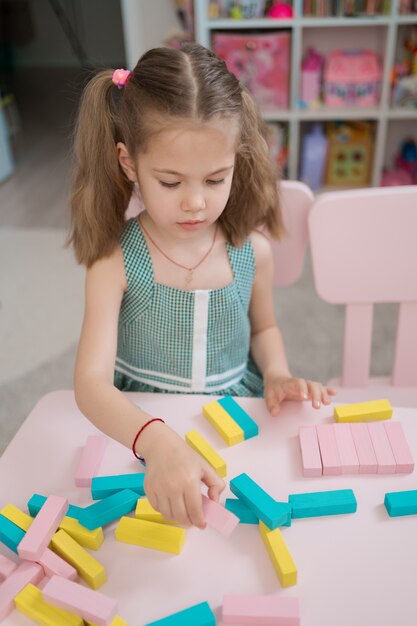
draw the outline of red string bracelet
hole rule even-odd
[[[145,459],[143,457],[139,456],[135,450],[135,446],[138,439],[143,430],[149,425],[153,422],[158,421],[165,423],[164,419],[158,418],[153,418],[147,422],[141,427],[136,435],[132,445],[132,450],[135,457],[142,462],[145,462]]]

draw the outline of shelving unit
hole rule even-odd
[[[352,120],[365,120],[375,123],[375,137],[371,184],[377,187],[384,167],[392,164],[390,160],[396,149],[386,141],[396,142],[395,125],[399,122],[398,126],[400,130],[407,126],[404,122],[408,121],[408,129],[417,135],[417,109],[391,108],[391,74],[395,61],[398,34],[406,27],[417,25],[417,14],[407,15],[398,14],[398,0],[391,0],[391,14],[386,16],[352,17],[328,17],[324,18],[306,17],[302,15],[303,0],[293,0],[294,18],[285,20],[264,18],[235,20],[231,19],[208,19],[209,0],[194,0],[194,7],[196,41],[210,48],[213,33],[219,31],[275,31],[286,30],[291,32],[290,90],[290,102],[289,109],[264,112],[264,117],[267,121],[288,123],[290,138],[288,160],[288,176],[292,179],[299,179],[301,137],[304,124],[311,121]],[[301,72],[301,62],[308,44],[314,43],[319,51],[326,53],[331,49],[368,47],[377,51],[380,55],[382,62],[382,85],[379,105],[371,108],[356,107],[346,108],[331,108],[323,106],[319,108],[304,109],[299,107],[299,88]],[[402,137],[398,136],[397,145]]]

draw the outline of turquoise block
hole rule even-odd
[[[11,550],[17,554],[18,552],[17,548],[20,542],[25,535],[25,531],[12,522],[7,518],[0,513],[0,541],[4,544]]]
[[[148,624],[145,626],[216,626],[216,618],[213,612],[207,602],[203,602],[189,608]]]
[[[272,530],[278,527],[291,525],[291,509],[289,503],[280,502],[276,501],[245,473],[242,473],[230,481],[230,490],[249,507],[257,516],[261,520]]]
[[[78,520],[80,524],[91,530],[103,526],[128,513],[134,509],[139,497],[137,493],[127,489],[125,489],[82,509]]]
[[[294,494],[289,496],[289,502],[292,512],[292,518],[301,518],[342,514],[357,512],[357,502],[354,494],[351,489],[343,489],[341,490],[319,492],[313,492],[301,494]]]
[[[392,517],[417,514],[417,490],[411,490],[407,491],[391,492],[385,494],[384,504],[390,517]]]
[[[217,401],[244,432],[244,436],[245,440],[258,435],[259,430],[257,424],[240,405],[236,402],[232,396],[227,396]]]
[[[27,504],[28,509],[31,516],[34,517],[36,516],[43,505],[47,498],[48,497],[38,494],[34,494],[30,499]],[[83,509],[80,507],[70,504],[67,513],[66,511],[66,516],[78,520],[79,514]]]
[[[249,524],[258,524],[259,520],[255,513],[242,501],[239,499],[232,498],[228,498],[225,502],[225,508],[229,510],[239,518],[240,523]]]
[[[145,473],[141,473],[135,473],[119,475],[93,477],[92,480],[91,487],[92,499],[97,500],[105,498],[125,489],[128,489],[138,494],[138,496],[145,496],[144,483]]]

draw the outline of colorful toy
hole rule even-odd
[[[203,405],[202,409],[203,415],[213,426],[228,445],[231,446],[244,441],[244,432],[217,401],[213,401]]]
[[[124,489],[113,494],[82,509],[79,518],[79,522],[88,529],[92,530],[110,523],[119,517],[128,513],[136,507],[138,497],[137,493],[129,489]]]
[[[359,474],[373,474],[377,473],[378,462],[376,457],[368,427],[366,423],[358,423],[353,426],[351,423],[351,430],[359,462]]]
[[[150,521],[162,524],[177,525],[177,522],[168,520],[160,513],[154,509],[147,498],[139,498],[137,502],[135,513],[135,518]]]
[[[227,396],[218,400],[219,403],[223,408],[232,418],[244,432],[244,438],[245,440],[258,435],[259,429],[256,423],[248,414],[236,401],[232,396]]]
[[[34,494],[30,499],[27,504],[28,509],[31,516],[35,517],[45,502],[48,497],[38,494]],[[73,505],[69,504],[68,510],[66,514],[67,517],[70,517],[78,520],[79,513],[83,508]]]
[[[82,618],[69,612],[54,606],[43,599],[41,590],[32,584],[28,584],[14,599],[16,608],[23,614],[38,624],[65,624],[65,626],[83,626],[84,622]]]
[[[347,107],[351,106],[366,107],[375,106],[379,103],[382,70],[378,55],[370,50],[337,50],[330,53],[325,63],[324,76],[324,100],[326,105],[330,107]]]
[[[240,523],[247,524],[259,524],[259,519],[255,513],[242,501],[238,498],[227,498],[225,502],[225,508],[230,511],[239,518]]]
[[[412,473],[414,470],[414,461],[400,422],[386,422],[384,425],[396,463],[396,473]]]
[[[368,428],[371,438],[372,443],[377,459],[378,464],[377,471],[378,474],[391,474],[396,473],[396,463],[385,428],[383,423],[376,422],[368,424]]]
[[[17,568],[17,564],[0,553],[0,584]]]
[[[68,508],[68,501],[62,497],[52,495],[47,498],[45,503],[32,523],[27,531],[25,536],[20,543],[18,549],[18,553],[21,558],[33,561],[38,561],[42,554],[46,549],[56,531]]]
[[[317,435],[322,461],[323,471],[323,475],[338,475],[342,473],[340,457],[336,443],[335,430],[334,432],[333,424],[318,424],[316,427]]]
[[[52,537],[51,546],[56,553],[64,559],[76,569],[79,576],[93,589],[97,589],[103,585],[106,581],[106,573],[104,567],[71,537],[64,530],[60,530]]]
[[[307,477],[322,476],[322,464],[316,429],[314,426],[299,427],[299,440],[302,460],[303,476]]]
[[[146,626],[216,626],[216,617],[207,602],[203,602],[159,620],[147,624]]]
[[[19,593],[30,583],[35,584],[39,583],[44,576],[44,572],[41,566],[33,562],[25,561],[19,565],[1,585],[0,606],[0,622],[7,617],[14,608],[14,598]]]
[[[117,540],[143,547],[177,554],[181,553],[185,540],[185,529],[172,525],[164,524],[128,517],[121,517],[121,518],[115,530],[115,536]]]
[[[417,514],[417,490],[410,490],[408,491],[391,492],[385,494],[384,504],[390,517],[394,517],[408,515]]]
[[[290,508],[287,503],[279,502],[276,501],[245,473],[243,473],[230,480],[230,491],[240,499],[265,523],[268,528],[273,529],[282,526],[291,524],[291,515]]]
[[[226,462],[222,458],[199,433],[195,430],[186,433],[185,438],[186,442],[208,462],[216,471],[220,477],[225,477],[227,472]]]
[[[94,436],[89,436],[82,452],[74,477],[76,486],[81,487],[90,487],[92,477],[96,475],[105,452],[107,444],[107,438],[101,435],[96,435]]]
[[[355,513],[357,509],[357,502],[354,494],[351,489],[344,489],[340,490],[317,492],[313,492],[301,494],[293,494],[289,496],[289,503],[291,506],[291,514],[293,519],[312,517]]]
[[[341,423],[334,426],[336,443],[339,453],[342,474],[359,474],[359,461],[352,435],[352,431],[349,423]]]
[[[368,184],[370,175],[373,140],[370,123],[364,122],[336,123],[329,124],[327,158],[325,179],[327,185],[340,185],[345,186],[354,185],[359,186]]]
[[[391,419],[393,410],[389,401],[385,399],[383,400],[373,401],[360,403],[340,405],[334,407],[334,417],[337,422],[349,422],[370,421]]]
[[[25,534],[25,531],[23,530],[3,515],[0,514],[0,541],[5,545],[11,550],[17,554],[18,546]]]
[[[238,595],[223,596],[222,615],[222,622],[225,624],[250,624],[257,625],[278,624],[281,626],[300,626],[300,611],[298,599],[293,597],[285,597],[274,595],[252,595],[248,596]]]
[[[239,523],[239,518],[234,514],[221,505],[215,502],[206,496],[202,494],[203,506],[203,511],[206,522],[208,526],[216,530],[228,538]]]
[[[301,170],[301,180],[309,186],[313,190],[319,189],[322,185],[326,160],[327,150],[327,139],[323,131],[323,126],[319,123],[315,123],[310,131],[304,136],[302,153]]]
[[[301,68],[300,102],[301,108],[316,107],[320,105],[321,95],[322,72],[324,60],[324,57],[317,52],[314,47],[308,47],[307,52],[303,60]]]
[[[279,0],[275,0],[271,8],[267,12],[267,17],[274,19],[291,19],[293,16],[293,9],[291,5],[286,2]]]
[[[145,473],[140,472],[138,473],[126,474],[106,476],[94,477],[91,482],[91,489],[92,499],[95,500],[106,498],[116,493],[125,489],[128,489],[135,492],[139,496],[145,495],[144,484]]]
[[[282,587],[294,586],[297,582],[297,569],[279,528],[271,530],[260,520],[259,527],[262,539],[276,571]]]

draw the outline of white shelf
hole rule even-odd
[[[390,107],[391,90],[390,81],[392,68],[395,61],[396,43],[399,29],[411,25],[417,25],[417,15],[398,15],[398,0],[391,0],[391,16],[336,17],[320,18],[302,16],[302,0],[293,0],[294,18],[281,20],[264,18],[235,20],[231,19],[211,19],[207,18],[209,0],[194,0],[196,40],[210,48],[212,32],[216,31],[291,30],[290,105],[290,110],[278,110],[262,112],[264,119],[269,122],[283,122],[288,124],[290,135],[288,163],[289,178],[298,179],[301,124],[312,121],[365,120],[375,122],[375,140],[372,179],[372,185],[378,185],[385,161],[385,155],[394,152],[387,144],[387,137],[392,135],[388,131],[391,124],[403,124],[408,120],[416,121],[412,128],[417,128],[417,109],[396,109]],[[331,41],[331,36],[340,38],[343,47],[348,33],[348,40],[352,39],[352,48],[355,48],[355,34],[349,31],[355,28],[370,29],[371,41],[379,40],[379,51],[383,63],[381,96],[379,106],[371,108],[331,108],[323,106],[319,108],[303,109],[298,107],[298,88],[300,80],[300,69],[304,46],[311,42],[315,29],[323,29],[318,36],[317,48],[321,50],[320,42],[323,42],[324,52]],[[366,41],[367,35],[361,30],[356,33],[360,42]],[[330,29],[343,29],[338,33]]]

